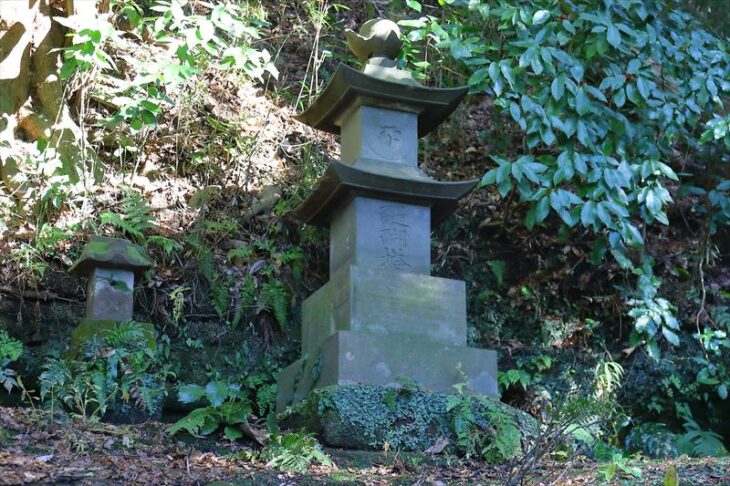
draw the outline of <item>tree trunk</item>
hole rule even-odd
[[[17,186],[12,179],[18,170],[18,161],[33,153],[33,144],[40,139],[46,139],[60,156],[67,174],[75,176],[75,167],[81,158],[78,143],[82,135],[78,126],[71,116],[58,72],[62,55],[54,50],[65,46],[65,29],[51,18],[55,15],[65,15],[73,11],[73,3],[68,0],[0,0],[0,173],[6,190],[19,201],[22,197]]]

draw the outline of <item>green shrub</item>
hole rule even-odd
[[[441,2],[442,13],[399,22],[407,31],[408,43],[425,41],[431,54],[424,63],[409,43],[404,56],[420,71],[455,71],[466,79],[472,93],[484,93],[492,97],[499,115],[512,120],[525,139],[524,149],[518,155],[494,154],[493,165],[482,178],[482,186],[493,186],[502,198],[512,194],[526,206],[525,224],[530,228],[540,225],[553,213],[565,230],[582,226],[581,232],[590,231],[595,237],[592,259],[598,264],[609,252],[620,266],[637,274],[637,291],[626,294],[635,323],[633,344],[645,344],[654,357],[658,357],[660,340],[677,346],[679,325],[673,305],[658,295],[660,280],[651,273],[651,261],[644,258],[645,226],[657,223],[668,225],[667,207],[673,200],[670,190],[680,178],[670,166],[677,146],[697,153],[698,142],[718,143],[727,137],[726,118],[712,117],[730,91],[730,53],[727,43],[703,29],[699,23],[670,0],[592,0],[578,3],[549,0],[510,1],[452,0]],[[721,178],[716,187],[702,190],[714,194],[705,201],[719,215],[730,215],[729,182]],[[420,3],[415,1],[408,4],[420,12]],[[727,217],[712,224],[727,224]],[[705,122],[710,133],[702,136]]]

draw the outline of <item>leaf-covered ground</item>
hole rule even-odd
[[[431,456],[327,450],[334,462],[335,467],[313,466],[304,475],[275,470],[262,463],[255,463],[230,457],[246,447],[228,442],[200,441],[189,442],[171,437],[165,433],[165,423],[150,423],[134,426],[116,426],[98,423],[83,423],[64,416],[56,416],[52,422],[49,414],[21,408],[0,408],[0,484],[157,484],[206,484],[216,481],[238,484],[416,484],[433,485],[456,484],[503,484],[509,476],[508,467],[490,466],[450,456]],[[694,459],[685,457],[664,461],[635,460],[631,463],[642,470],[642,479],[636,479],[620,474],[611,481],[604,481],[598,464],[586,458],[578,457],[566,462],[544,462],[527,479],[529,484],[554,484],[587,485],[600,483],[613,484],[663,484],[668,470],[675,466],[680,485],[713,485],[730,484],[730,459]]]

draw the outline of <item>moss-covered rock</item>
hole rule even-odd
[[[104,332],[111,330],[118,326],[119,322],[113,320],[99,319],[91,319],[87,318],[82,320],[76,328],[72,331],[70,341],[68,356],[72,358],[79,357],[86,342],[94,337],[102,337]],[[153,324],[141,322],[135,323],[144,330],[147,346],[152,352],[156,351],[157,345],[156,341],[157,337],[157,333]]]
[[[322,441],[329,446],[356,449],[381,449],[387,445],[394,449],[412,451],[423,451],[435,445],[440,439],[445,438],[455,445],[459,438],[454,426],[457,410],[453,409],[453,402],[464,397],[403,388],[398,389],[364,385],[339,386],[335,385],[312,391],[306,400],[284,412],[281,416],[282,424],[291,427],[302,427],[319,434]],[[537,435],[538,423],[528,414],[488,397],[474,396],[469,402],[475,425],[482,430],[493,430],[492,418],[497,414],[512,421],[519,432],[520,442],[524,443]]]

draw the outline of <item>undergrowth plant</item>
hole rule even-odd
[[[208,406],[197,408],[167,429],[168,433],[173,435],[185,431],[194,436],[204,436],[209,435],[222,427],[225,437],[232,441],[239,439],[244,435],[240,425],[248,425],[248,417],[252,412],[251,404],[240,385],[222,381],[211,381],[205,387],[193,384],[181,385],[178,394],[178,400],[183,403],[194,403],[204,398],[208,402]]]
[[[562,460],[575,454],[577,448],[587,445],[592,448],[598,444],[598,438],[602,428],[609,421],[615,407],[613,401],[576,392],[571,392],[564,396],[555,396],[551,402],[551,406],[546,410],[538,429],[520,454],[511,461],[503,482],[508,485],[523,485],[534,475],[538,464],[547,457],[553,456]]]
[[[330,467],[334,465],[330,458],[322,449],[314,435],[303,432],[293,432],[285,434],[272,433],[267,443],[262,449],[254,451],[241,451],[232,455],[233,458],[257,462],[263,462],[269,467],[296,473],[305,473],[314,463]]]
[[[684,425],[685,433],[677,435],[677,447],[680,453],[698,457],[724,457],[730,454],[724,444],[722,436],[710,430],[705,430],[696,422],[688,408],[682,407],[680,414],[684,420]]]
[[[51,408],[63,407],[84,420],[98,421],[108,412],[124,404],[131,404],[139,410],[150,415],[158,414],[165,392],[164,383],[170,373],[160,363],[156,349],[151,349],[148,329],[133,321],[126,321],[87,339],[77,357],[51,358],[47,360],[40,376],[40,398],[44,406]]]
[[[312,464],[320,464],[324,466],[333,466],[331,459],[322,449],[313,434],[309,434],[301,432],[296,432],[285,434],[273,434],[270,438],[268,443],[258,454],[258,458],[269,467],[299,473],[306,472]]]
[[[184,94],[186,87],[195,84],[205,70],[222,71],[263,82],[267,76],[276,77],[277,73],[268,50],[259,45],[259,29],[266,25],[262,8],[233,2],[213,4],[180,0],[143,2],[128,0],[111,0],[108,13],[86,11],[68,17],[54,16],[54,20],[68,29],[69,45],[62,49],[62,62],[58,77],[64,82],[63,102],[69,102],[73,96],[78,109],[82,134],[74,138],[80,156],[71,161],[58,155],[55,138],[41,138],[32,151],[29,146],[17,151],[26,155],[16,156],[4,140],[1,146],[13,155],[3,162],[3,190],[0,196],[0,233],[5,233],[28,222],[38,231],[65,207],[94,203],[89,193],[109,172],[102,159],[92,152],[88,138],[114,140],[110,149],[121,162],[121,167],[111,172],[125,172],[129,161],[137,171],[137,158],[151,131],[157,129],[161,115],[173,107],[176,99]],[[138,241],[144,239],[151,223],[150,214],[141,212],[145,205],[128,203],[142,202],[126,192],[121,211],[103,213],[101,222]],[[125,55],[131,36],[142,42],[152,42],[166,48],[163,55],[145,59],[144,55]],[[36,281],[43,277],[43,257],[23,247],[16,251],[15,258],[31,269]],[[178,244],[162,236],[151,235],[149,242],[161,246],[167,256],[179,249]],[[101,116],[87,126],[88,105],[91,98],[99,103]],[[134,79],[124,79],[125,68],[134,73]]]
[[[123,190],[118,212],[105,212],[100,215],[100,220],[102,225],[109,225],[122,235],[141,243],[145,241],[145,233],[154,228],[152,211],[145,197],[137,191],[126,186]]]
[[[23,351],[23,346],[21,342],[9,336],[5,330],[0,329],[0,384],[9,393],[15,388],[19,387],[17,379],[17,373],[8,366],[20,357]]]
[[[515,419],[506,413],[500,407],[489,401],[473,395],[450,396],[447,402],[447,411],[450,415],[452,420],[452,427],[456,437],[458,449],[468,458],[475,457],[493,464],[500,464],[518,457],[522,451],[521,442],[522,436]]]
[[[475,457],[490,463],[501,464],[513,459],[522,453],[522,434],[515,418],[506,413],[504,408],[483,396],[466,393],[468,385],[465,381],[453,386],[458,394],[448,396],[446,404],[446,411],[450,418],[452,430],[456,439],[457,450],[468,458]],[[464,373],[459,366],[459,373]]]
[[[554,362],[551,357],[545,354],[541,354],[527,359],[520,359],[516,362],[518,367],[498,372],[498,383],[501,394],[513,387],[518,387],[525,391],[531,385],[540,382],[544,374],[550,371]]]

